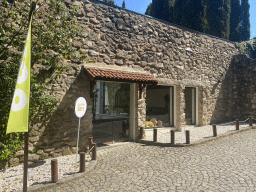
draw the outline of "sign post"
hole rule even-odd
[[[76,100],[75,107],[75,112],[77,117],[79,117],[79,124],[78,129],[77,144],[76,157],[76,161],[77,163],[78,147],[79,140],[80,124],[80,120],[83,115],[84,117],[85,111],[86,113],[87,104],[86,100],[82,97],[80,97]]]

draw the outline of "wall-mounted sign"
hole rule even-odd
[[[76,101],[75,106],[75,112],[77,117],[81,117],[85,114],[87,106],[87,102],[86,101],[83,97],[79,97]]]

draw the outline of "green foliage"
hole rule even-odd
[[[241,17],[240,16],[241,12],[240,7],[240,0],[231,0],[231,5],[230,22],[230,33],[229,40],[232,41],[238,42],[241,41],[240,26]]]
[[[114,0],[103,0],[103,2],[108,3],[112,5],[114,5]]]
[[[207,10],[207,20],[209,24],[209,27],[206,33],[219,37],[227,39],[229,38],[230,29],[229,31],[230,23],[230,11],[231,11],[230,7],[231,3],[230,0],[218,0],[216,1],[206,0]]]
[[[241,43],[235,43],[236,46],[240,51],[241,52],[244,54],[246,54],[251,57],[251,58],[256,59],[256,38],[253,38],[252,40],[240,42]]]
[[[250,6],[248,0],[242,0],[241,3],[241,39],[242,41],[246,41],[250,39],[250,16],[249,12]]]
[[[152,13],[152,3],[150,3],[147,8],[145,14],[146,15],[153,16]]]
[[[71,59],[74,51],[75,50],[70,43],[71,39],[80,33],[80,27],[75,25],[75,16],[77,7],[74,6],[66,7],[62,0],[37,0],[37,10],[34,12],[32,26],[32,57],[30,111],[30,128],[36,122],[46,121],[52,113],[56,110],[56,106],[59,100],[51,96],[47,92],[46,87],[51,83],[61,74],[65,67],[62,63],[63,58]],[[22,1],[17,2],[15,7],[8,4],[6,0],[3,0],[0,4],[0,85],[0,141],[1,160],[7,160],[13,156],[23,141],[23,133],[16,133],[6,134],[6,128],[17,77],[19,67],[27,33],[28,27],[28,15],[30,8],[28,1]],[[41,64],[46,70],[48,75],[33,71],[33,64]]]
[[[123,8],[125,9],[126,8],[125,1],[126,0],[123,0],[122,7]]]
[[[170,13],[169,0],[153,0],[152,2],[152,6],[153,12],[155,17],[160,19],[162,20],[169,21]]]
[[[145,14],[171,22],[192,29],[219,37],[235,41],[248,40],[250,36],[249,5],[248,0],[242,0],[242,4],[240,6],[240,0],[174,0],[168,0],[169,4],[167,5],[167,0],[152,0],[147,9]],[[170,17],[163,17],[167,15]]]
[[[175,0],[153,0],[152,3],[149,4],[146,10],[145,14],[148,15],[155,17],[159,19],[165,20],[166,21],[173,22],[173,12],[174,4]]]
[[[204,22],[205,12],[204,5],[202,0],[180,0],[176,1],[174,9],[175,11],[175,22],[180,25],[184,26],[188,28],[203,32],[204,32]]]

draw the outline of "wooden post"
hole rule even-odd
[[[153,141],[156,142],[157,142],[157,130],[158,129],[154,128],[153,133]]]
[[[188,130],[186,130],[186,144],[190,144],[190,131]]]
[[[175,131],[173,130],[171,130],[171,144],[175,144]]]
[[[53,159],[52,161],[51,159],[51,170],[52,182],[55,183],[58,181],[58,164],[57,159]]]
[[[89,151],[92,147],[93,141],[93,137],[89,137]]]
[[[252,124],[252,118],[253,117],[249,116],[249,126],[252,126],[253,122]]]
[[[140,127],[140,139],[143,139],[144,128],[142,127]]]
[[[239,130],[239,119],[236,119],[236,130]]]
[[[216,137],[217,137],[217,131],[216,124],[214,124],[213,127],[213,136]]]
[[[85,152],[80,152],[80,172],[85,172]]]
[[[96,160],[97,158],[97,152],[96,147],[97,149],[97,145],[98,144],[94,143],[91,145],[94,147],[92,151],[92,160]]]

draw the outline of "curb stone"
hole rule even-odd
[[[50,190],[56,191],[56,188],[63,184],[79,178],[83,177],[92,171],[92,170],[95,166],[97,162],[97,160],[91,160],[89,164],[86,167],[86,168],[85,172],[81,173],[78,172],[73,174],[66,178],[63,178],[59,179],[57,183],[51,183],[51,181],[48,182],[50,183],[41,184],[34,186],[28,187],[28,191],[31,192],[47,191]],[[17,192],[21,192],[24,190],[20,190]]]
[[[234,130],[233,132],[221,134],[216,137],[212,137],[203,139],[201,139],[190,144],[178,144],[164,143],[151,141],[140,139],[137,140],[137,142],[142,144],[149,145],[164,147],[187,147],[200,145],[205,143],[220,139],[221,138],[236,134],[240,133],[241,132],[248,131],[254,129],[256,129],[256,126],[251,126],[253,127],[249,127],[239,130]]]

